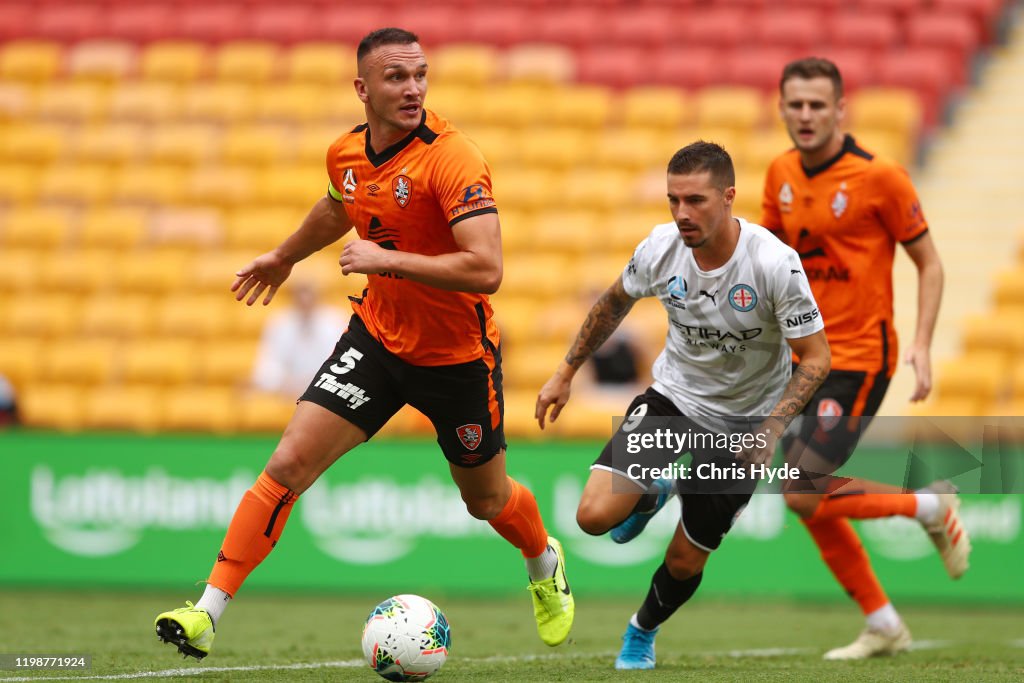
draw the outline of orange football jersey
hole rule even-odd
[[[882,371],[891,376],[899,356],[893,321],[892,269],[896,242],[909,243],[923,235],[928,228],[915,190],[907,173],[897,162],[877,157],[859,147],[851,136],[846,135],[841,153],[818,168],[804,169],[798,150],[792,149],[772,161],[766,176],[761,223],[798,251],[823,318],[832,354],[832,368],[840,370]]]
[[[426,110],[421,125],[401,141],[378,154],[371,148],[367,124],[360,125],[334,142],[327,152],[330,197],[342,203],[360,238],[375,242],[384,248],[428,255],[458,252],[451,227],[463,219],[498,211],[492,195],[490,170],[477,146],[447,121]],[[484,355],[484,335],[497,347],[500,341],[487,295],[443,290],[389,273],[368,276],[368,285],[360,299],[353,299],[353,308],[369,330],[388,350],[411,364],[428,366],[445,365],[474,361]]]

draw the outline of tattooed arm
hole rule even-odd
[[[762,425],[761,431],[766,433],[767,443],[765,448],[754,449],[748,456],[752,462],[770,462],[775,450],[775,444],[789,425],[802,411],[829,373],[831,361],[830,349],[824,331],[820,331],[806,337],[787,340],[790,346],[800,359],[784,391],[783,395]]]
[[[569,399],[572,379],[579,368],[593,352],[597,350],[612,334],[632,307],[636,301],[625,292],[621,277],[605,291],[591,309],[566,357],[539,393],[535,410],[535,417],[543,430],[548,409],[551,406],[550,419],[553,423]]]

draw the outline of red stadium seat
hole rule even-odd
[[[314,7],[300,4],[293,5],[264,5],[249,9],[248,30],[251,38],[289,44],[297,42],[320,39],[324,33],[320,28],[320,24]]]
[[[533,14],[523,8],[492,6],[480,3],[476,5],[466,21],[464,37],[456,39],[460,42],[474,42],[505,47],[531,41],[535,31],[532,27],[536,23]]]
[[[151,2],[137,5],[126,3],[115,7],[108,13],[105,32],[112,37],[141,42],[147,42],[168,38],[173,32],[175,8],[165,3]]]
[[[544,42],[562,44],[577,48],[600,42],[609,32],[607,14],[597,7],[582,6],[578,7],[554,7],[541,13],[537,18],[537,39]]]
[[[953,62],[963,67],[969,64],[980,43],[979,29],[969,15],[960,13],[930,12],[915,13],[908,21],[907,32],[907,44],[911,47],[937,48],[948,51]]]
[[[400,26],[418,35],[423,46],[427,49],[440,44],[465,41],[466,27],[464,21],[454,21],[448,13],[440,11],[434,7],[416,4],[401,8],[398,12],[396,17],[392,16],[384,19],[387,25],[395,25]],[[372,30],[379,27],[375,26],[368,30]]]
[[[98,37],[105,33],[106,18],[101,6],[92,4],[61,4],[45,5],[35,10],[35,24],[32,31],[37,37],[69,42]]]
[[[680,25],[681,38],[688,45],[700,45],[718,47],[733,47],[744,41],[749,39],[749,13],[740,8],[732,7],[714,7],[709,9],[687,13],[687,20]]]
[[[711,84],[717,80],[718,67],[723,59],[723,52],[714,48],[694,46],[670,46],[654,53],[650,68],[652,82],[689,89],[698,89]]]
[[[720,67],[725,76],[725,82],[733,84],[750,86],[766,90],[776,90],[783,67],[789,62],[804,55],[804,53],[778,47],[766,47],[758,49],[736,50],[726,56],[724,62]]]
[[[980,32],[979,34],[983,43],[988,44],[993,40],[996,22],[1005,4],[1004,0],[933,0],[931,6],[937,11],[967,12],[972,16]]]
[[[641,83],[643,78],[648,72],[647,66],[650,62],[650,55],[645,49],[630,47],[612,47],[596,45],[579,53],[577,77],[580,81],[603,84],[618,88],[627,87]]]
[[[826,24],[826,34],[830,45],[878,49],[883,51],[900,42],[901,35],[899,24],[892,15],[882,12],[841,12],[833,15]]]
[[[338,41],[352,45],[356,44],[369,32],[383,25],[387,18],[386,9],[380,6],[345,5],[347,6],[330,6],[317,15],[317,19],[326,40]]]
[[[623,12],[612,23],[609,38],[612,43],[636,47],[659,48],[665,45],[671,41],[677,30],[676,24],[673,20],[673,13],[669,8],[657,7],[641,7]]]
[[[877,80],[877,76],[875,68],[875,53],[869,49],[849,47],[827,47],[815,51],[816,56],[828,59],[837,65],[843,78],[844,88],[847,93],[875,84]]]
[[[243,38],[245,34],[243,30],[245,13],[245,7],[235,4],[197,4],[185,8],[180,14],[176,32],[177,36],[202,42],[218,42]]]
[[[761,13],[754,23],[756,40],[762,44],[789,48],[803,52],[809,52],[817,43],[821,37],[822,16],[820,12],[814,9],[774,8]]]
[[[898,18],[902,19],[913,12],[925,3],[924,0],[858,0],[859,8],[865,11],[876,11],[888,13]]]
[[[932,126],[939,121],[944,98],[955,83],[955,75],[949,63],[948,52],[941,50],[920,49],[916,50],[906,50],[880,55],[878,62],[879,83],[882,85],[904,87],[916,90],[921,96],[926,127]]]
[[[0,5],[0,42],[5,42],[14,39],[21,39],[34,34],[34,8],[29,4],[6,4]]]

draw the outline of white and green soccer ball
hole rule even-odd
[[[372,610],[365,623],[362,635],[362,646],[365,659],[374,671],[389,681],[423,681],[438,671],[447,659],[451,643],[451,632],[446,618],[439,608],[429,600],[418,595],[405,594],[393,596],[382,602]]]

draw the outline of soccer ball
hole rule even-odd
[[[445,615],[431,601],[416,595],[404,594],[389,598],[375,607],[367,618],[362,635],[362,645],[364,656],[370,667],[383,678],[392,681],[423,681],[438,671],[447,659],[451,641],[450,629]]]

